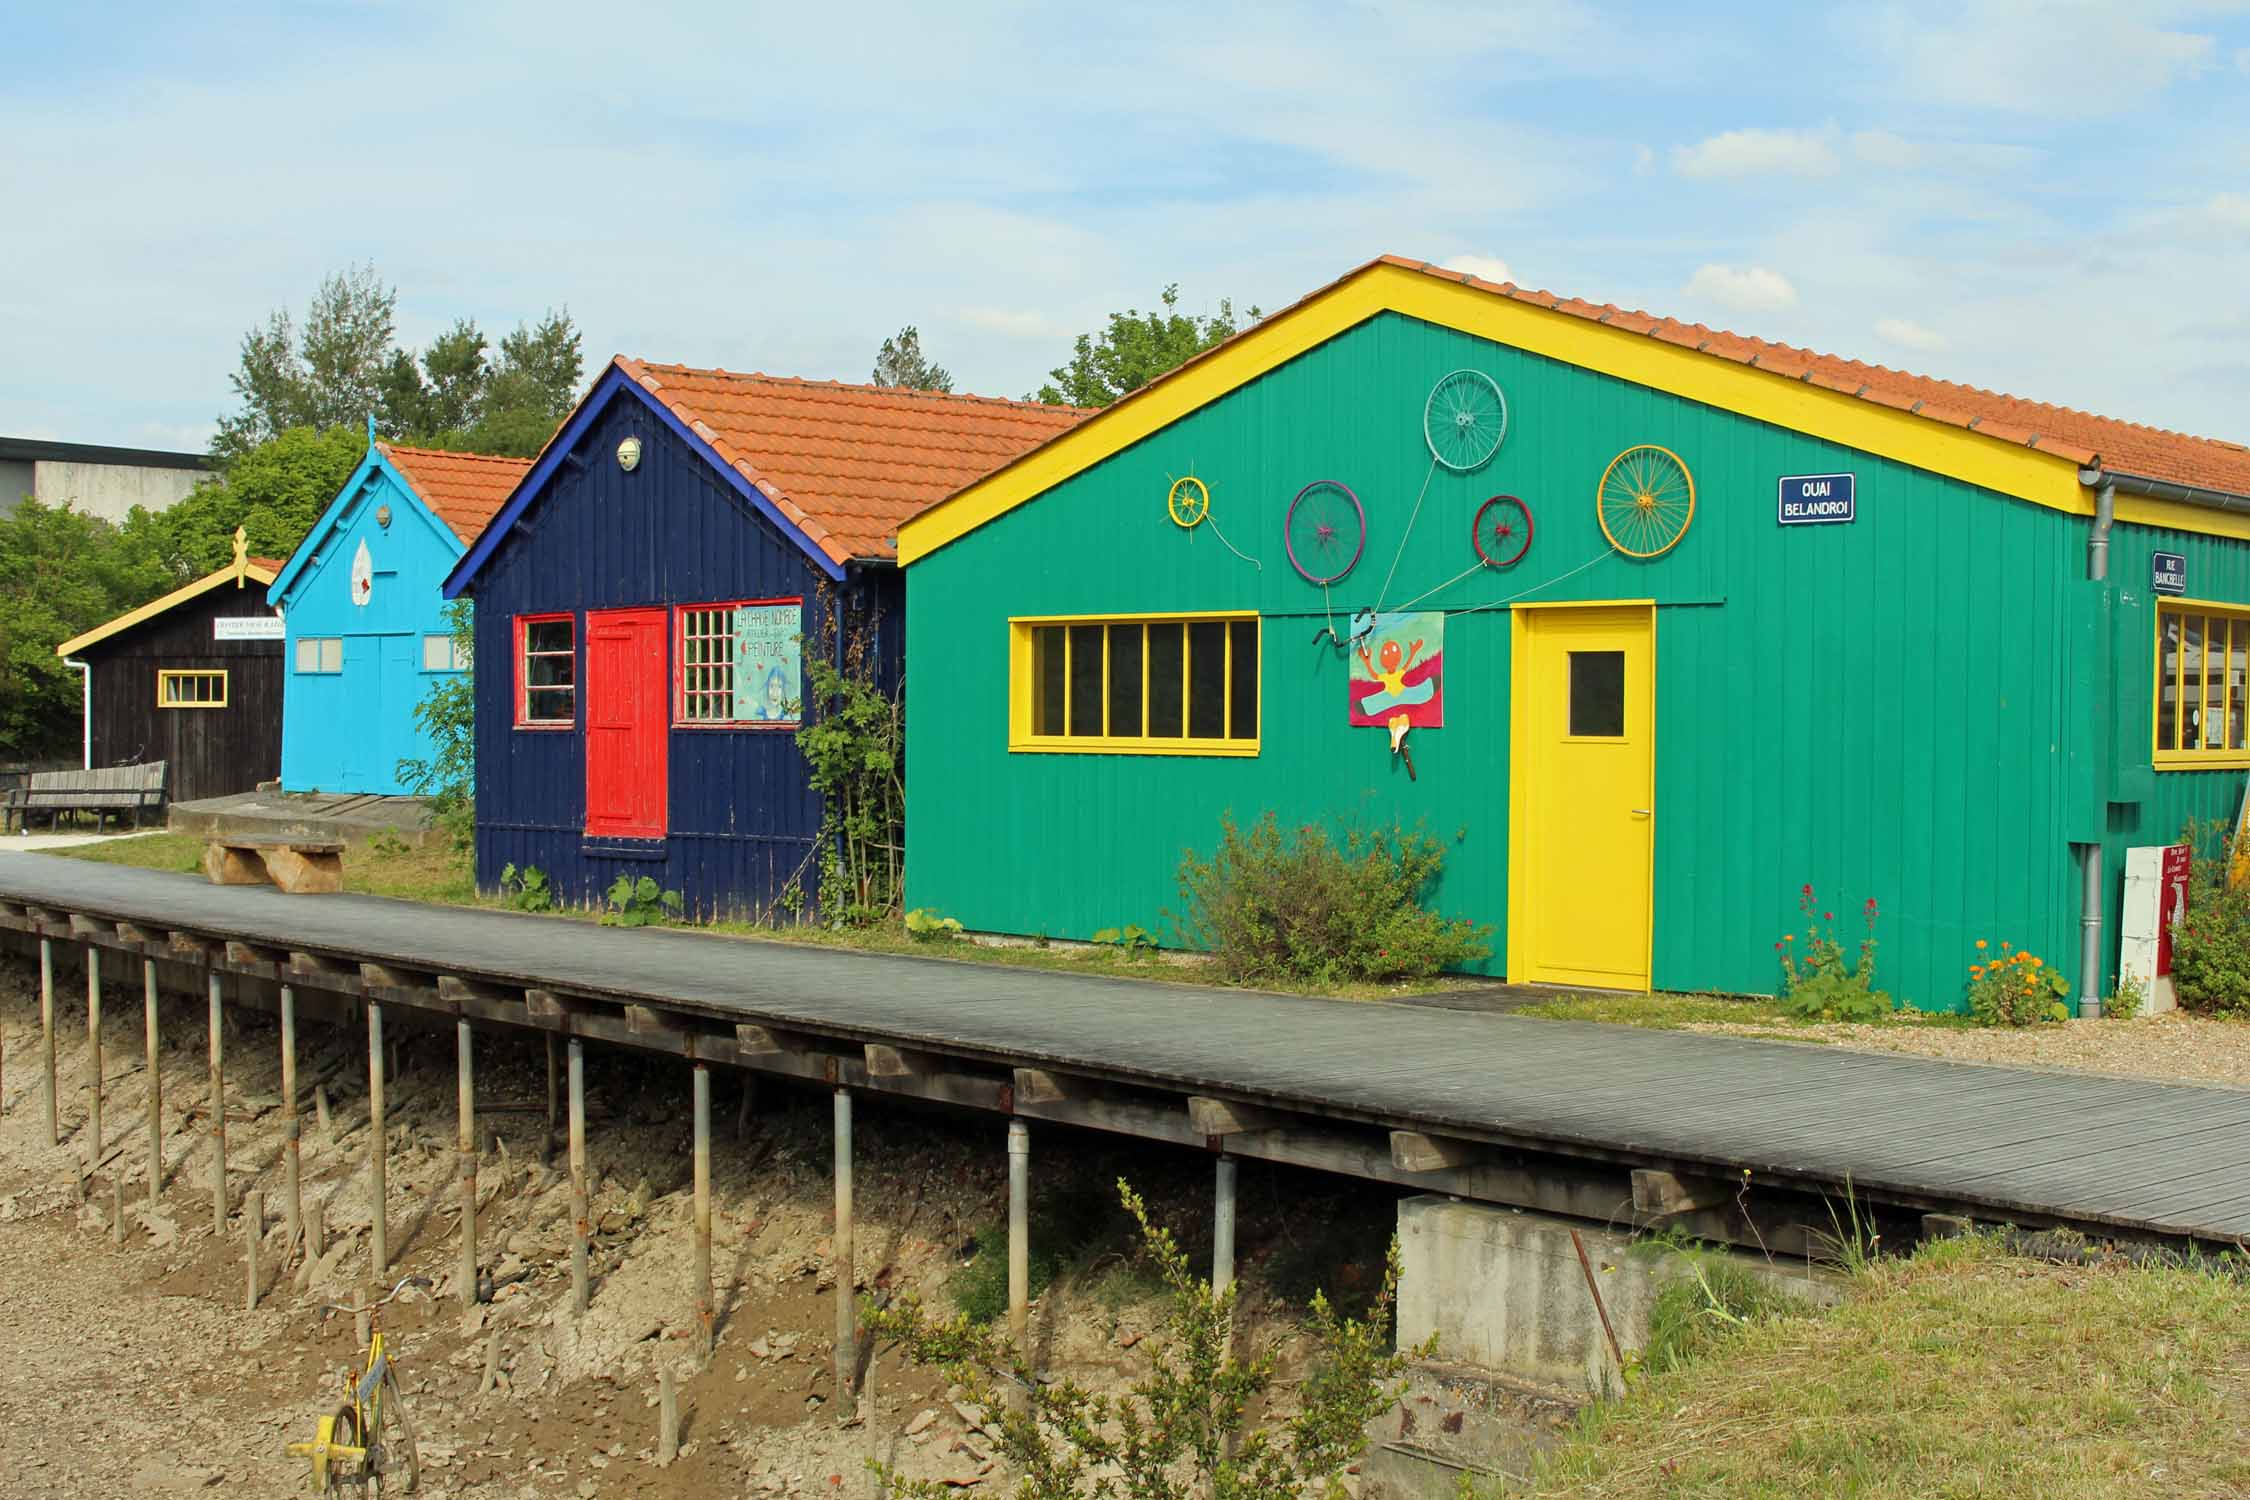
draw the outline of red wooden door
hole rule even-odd
[[[587,621],[586,672],[586,834],[591,837],[661,839],[666,833],[668,718],[666,611],[660,608],[588,612]]]

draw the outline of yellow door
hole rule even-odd
[[[1652,605],[1517,608],[1513,613],[1508,978],[1514,981],[1646,991],[1650,983],[1650,917],[1653,828],[1653,609]]]

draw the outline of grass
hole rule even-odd
[[[1907,1259],[1875,1262],[1854,1277],[1844,1302],[1825,1313],[1769,1317],[1726,1328],[1669,1370],[1642,1378],[1623,1399],[1594,1408],[1542,1468],[1531,1492],[1540,1496],[1725,1497],[1729,1500],[1889,1500],[1974,1496],[1984,1500],[2076,1500],[2125,1495],[2209,1496],[2250,1494],[2250,1449],[2242,1442],[2245,1402],[2250,1399],[2250,1283],[2210,1267],[2061,1266],[2009,1256],[1990,1238],[1935,1241]]]
[[[1801,1020],[1788,1014],[1778,1003],[1768,997],[1701,994],[1654,993],[1565,995],[1522,1008],[1514,1013],[1539,1018],[1627,1025],[1653,1029],[1677,1029],[1706,1023],[1771,1028],[1758,1034],[1803,1041],[1823,1041],[1823,1029],[1834,1023]],[[1896,1011],[1878,1025],[1950,1028],[1974,1027],[1980,1024],[1971,1016],[1905,1009]]]
[[[1012,967],[1224,986],[1226,982],[1203,963],[1104,946],[991,946],[960,939],[916,939],[896,919],[868,927],[844,929],[731,921],[697,924],[699,930],[727,936],[874,953],[950,959]],[[506,904],[477,891],[468,858],[440,843],[409,849],[399,839],[380,836],[351,845],[344,858],[344,889],[356,893],[448,905],[499,908]],[[204,840],[200,835],[162,833],[52,851],[64,857],[174,872],[199,872]],[[1347,999],[1377,999],[1431,992],[1469,981],[1442,978],[1411,983],[1289,987],[1287,992]],[[593,921],[598,911],[565,907],[552,915]]]

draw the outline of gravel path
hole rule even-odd
[[[1788,1029],[1786,1035],[1858,1050],[1902,1052],[1975,1063],[2067,1069],[2112,1075],[2250,1087],[2250,1023],[2169,1013],[2126,1021],[2073,1022],[2020,1029],[1967,1029],[1895,1025],[1831,1024]],[[1725,1034],[1748,1034],[1770,1039],[1782,1034],[1773,1026],[1699,1023],[1685,1029]]]

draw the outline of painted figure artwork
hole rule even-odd
[[[1349,723],[1356,727],[1382,727],[1388,729],[1393,753],[1402,753],[1407,730],[1416,727],[1435,728],[1443,725],[1442,663],[1444,616],[1436,612],[1363,615],[1354,621],[1349,680]]]
[[[777,605],[741,605],[735,612],[735,718],[742,722],[794,726],[802,719],[801,658],[801,605],[795,602]]]
[[[371,555],[364,538],[359,544],[352,560],[349,576],[350,592],[353,604],[364,607],[369,604],[372,594],[373,569]]]

